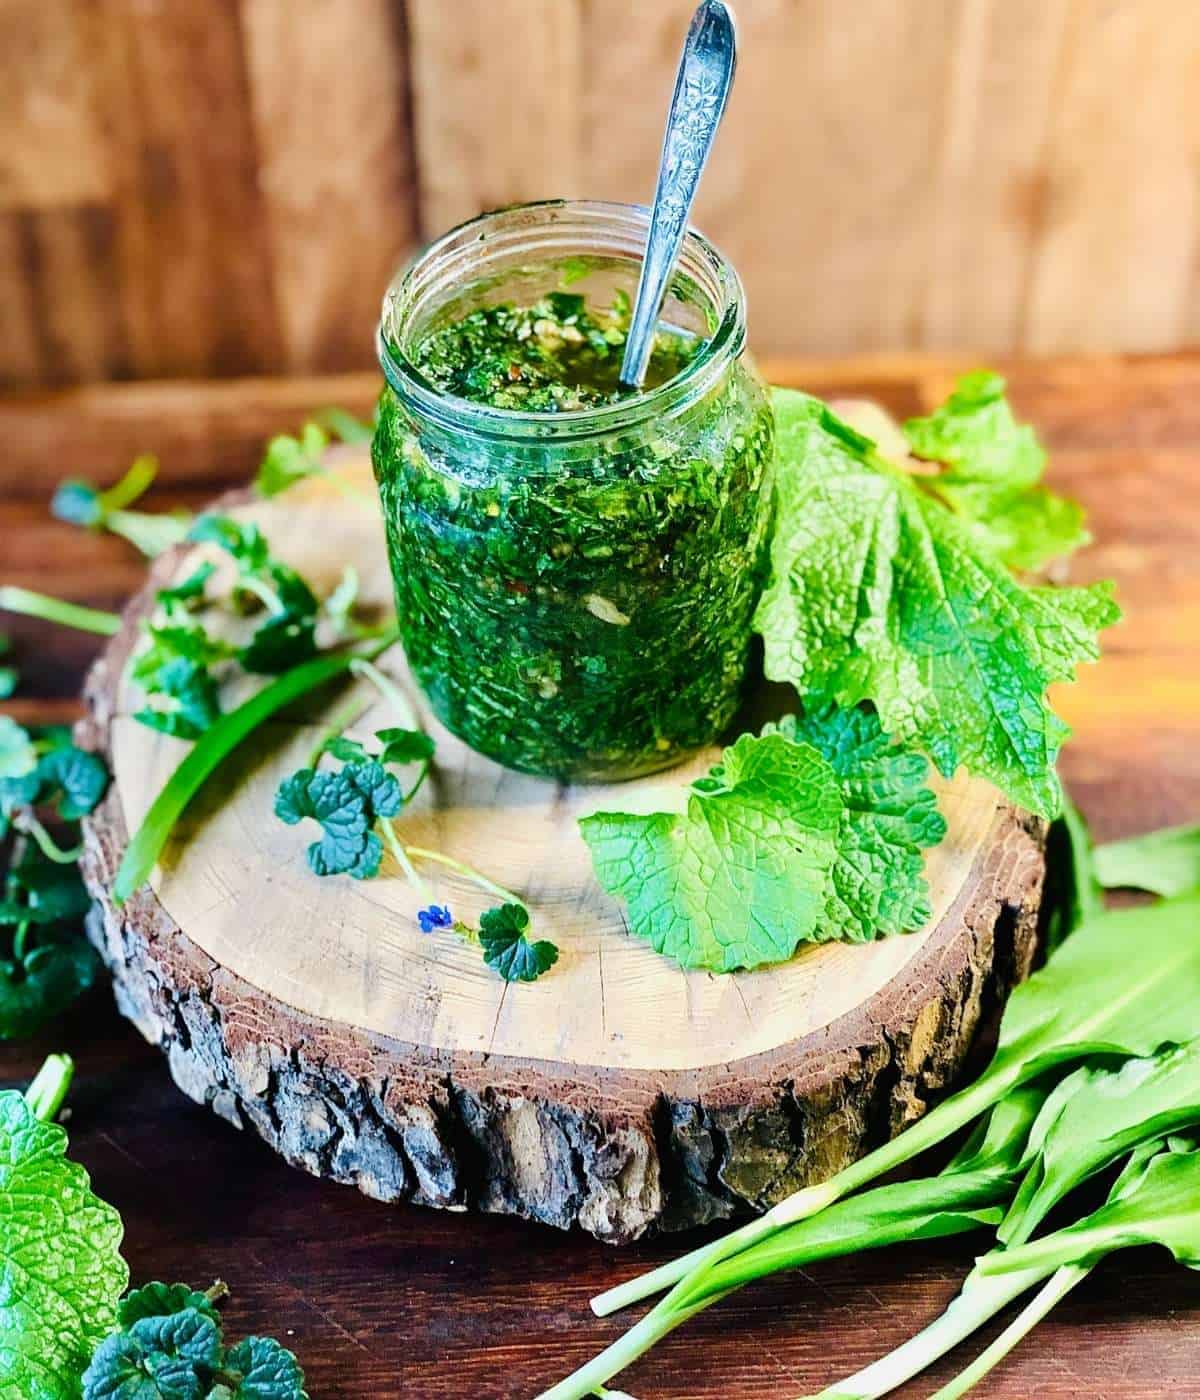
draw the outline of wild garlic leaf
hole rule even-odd
[[[919,928],[930,918],[928,888],[923,876],[923,849],[937,845],[945,836],[946,824],[937,807],[936,795],[926,786],[929,765],[921,755],[898,748],[884,732],[874,711],[857,708],[843,711],[831,706],[800,716],[790,716],[763,732],[778,732],[794,742],[809,744],[830,763],[839,781],[845,808],[837,835],[837,851],[826,896],[821,938],[863,941]]]
[[[993,1251],[978,1262],[979,1272],[985,1276],[1033,1270],[1046,1274],[1068,1263],[1092,1263],[1116,1249],[1145,1244],[1162,1244],[1185,1266],[1200,1269],[1200,1151],[1167,1151],[1158,1154],[1148,1164],[1144,1172],[1118,1197],[1075,1224],[1014,1248]]]
[[[36,803],[54,805],[60,817],[68,821],[75,821],[91,812],[104,794],[109,780],[108,768],[100,756],[69,743],[56,746],[39,758],[37,770],[40,785]]]
[[[92,1352],[115,1324],[117,1300],[127,1284],[128,1272],[119,1252],[123,1230],[117,1211],[93,1195],[86,1171],[65,1157],[67,1138],[62,1128],[39,1120],[19,1092],[3,1091],[0,1100],[0,1394],[28,1400],[61,1400],[79,1394],[79,1378]]]
[[[241,1377],[232,1393],[233,1400],[308,1400],[304,1374],[295,1356],[275,1339],[251,1336],[227,1351],[222,1371]]]
[[[1068,1077],[1043,1110],[1049,1121],[1034,1128],[1039,1145],[997,1237],[1007,1245],[1027,1240],[1057,1202],[1082,1182],[1146,1140],[1156,1140],[1200,1120],[1200,1039],[1161,1051],[1157,1056],[1132,1058],[1116,1070],[1086,1066]]]
[[[1103,887],[1139,889],[1169,897],[1200,889],[1200,823],[1163,829],[1101,845],[1095,849],[1094,856],[1097,878]]]
[[[522,905],[510,902],[484,911],[480,918],[479,939],[485,962],[507,981],[534,981],[558,961],[558,948],[546,940],[531,942],[526,937],[530,922],[528,910]]]
[[[1047,950],[1052,951],[1080,925],[1104,911],[1103,889],[1097,876],[1095,859],[1090,833],[1085,819],[1068,795],[1064,794],[1061,815],[1051,824],[1046,845],[1046,875],[1041,906],[1043,915]]]
[[[600,811],[579,822],[601,884],[626,902],[632,931],[684,967],[724,971],[788,959],[802,940],[822,936],[820,924],[845,805],[833,766],[813,748],[775,733],[758,737],[746,734],[725,750],[719,770],[690,787],[684,812],[643,815]]]
[[[771,547],[771,575],[755,618],[765,643],[765,669],[772,679],[792,682],[802,694],[848,707],[871,699],[886,731],[898,741],[924,750],[947,777],[961,765],[991,780],[1015,801],[1042,815],[1055,816],[1062,795],[1053,766],[1068,729],[1046,704],[1047,685],[1073,677],[1076,663],[1098,657],[1097,631],[1119,616],[1108,584],[1079,588],[1024,587],[922,484],[880,458],[870,441],[836,419],[822,403],[794,391],[776,390],[779,517]]]
[[[1012,567],[1032,571],[1088,542],[1081,506],[1040,486],[1047,458],[1031,427],[1016,422],[1006,399],[1004,378],[986,370],[961,376],[949,400],[928,417],[910,419],[903,428],[915,456],[943,464],[945,471],[923,483],[941,496],[982,545]]]

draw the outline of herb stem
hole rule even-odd
[[[353,696],[347,703],[336,710],[309,757],[307,766],[311,768],[316,767],[327,745],[339,737],[369,709],[372,701]]]
[[[278,593],[261,579],[251,574],[246,573],[239,577],[237,586],[256,595],[274,615],[281,616],[287,613],[287,609]]]
[[[463,862],[439,852],[410,845],[406,848],[409,856],[427,860],[446,866],[473,883],[508,903],[521,904],[522,900],[510,890],[494,882]]]
[[[31,926],[29,920],[22,920],[17,926],[13,939],[12,957],[14,962],[19,962],[23,960],[28,931]]]
[[[386,818],[381,818],[378,824],[384,836],[385,841],[397,862],[401,867],[413,888],[424,898],[428,892],[427,886],[412,864],[408,853],[396,835],[392,822]]]
[[[0,586],[0,609],[53,622],[82,631],[105,636],[115,635],[120,629],[122,618],[117,614],[72,603],[14,585]]]
[[[428,759],[422,761],[418,776],[412,785],[404,795],[402,801],[404,806],[407,807],[421,787],[430,769],[430,763]]]
[[[24,813],[14,823],[23,833],[31,836],[47,859],[61,865],[71,865],[76,864],[83,852],[82,844],[67,850],[59,847],[50,834],[38,819],[30,813]]]
[[[410,702],[395,684],[381,669],[364,659],[358,659],[349,667],[354,675],[370,682],[399,716],[404,727],[416,730],[420,727]]]
[[[203,783],[232,751],[278,710],[350,669],[354,662],[364,660],[364,656],[349,652],[321,655],[290,670],[215,723],[198,740],[163,787],[129,843],[114,881],[113,898],[119,906],[147,880],[174,826]],[[365,654],[365,660],[377,656],[397,639],[393,633],[375,642]]]
[[[56,1116],[68,1092],[74,1073],[74,1063],[70,1056],[63,1054],[53,1054],[48,1056],[23,1095],[35,1117],[42,1121],[49,1122]]]

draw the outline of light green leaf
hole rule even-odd
[[[126,1285],[129,1273],[119,1253],[123,1227],[117,1212],[92,1194],[86,1171],[65,1157],[67,1136],[59,1126],[38,1120],[20,1093],[0,1091],[0,1395],[25,1400],[67,1400],[80,1394],[80,1377],[94,1348],[115,1325],[118,1300]]]
[[[1032,429],[1015,421],[1005,397],[1005,381],[993,372],[979,371],[961,377],[948,401],[928,417],[910,419],[903,428],[915,456],[943,464],[945,469],[926,484],[947,503],[983,547],[1014,568],[1039,569],[1055,557],[1072,551],[1088,541],[1080,506],[1039,486],[1047,458]]]
[[[771,545],[771,575],[755,619],[764,639],[767,675],[794,684],[802,694],[847,706],[873,700],[885,730],[897,740],[924,750],[947,777],[962,765],[992,781],[1014,800],[1042,815],[1055,816],[1062,796],[1053,766],[1067,730],[1045,701],[1048,684],[1073,677],[1077,663],[1098,657],[1097,631],[1119,617],[1107,583],[1084,588],[1024,587],[945,505],[914,478],[885,462],[867,439],[836,419],[822,403],[794,391],[776,390],[779,519]]]
[[[1037,1271],[1046,1274],[1063,1265],[1094,1262],[1113,1250],[1144,1244],[1160,1244],[1168,1248],[1180,1263],[1200,1269],[1200,1152],[1166,1151],[1154,1157],[1135,1184],[1078,1223],[1015,1248],[992,1252],[979,1262],[979,1272],[986,1277],[1015,1272]]]
[[[1107,888],[1127,888],[1144,890],[1168,897],[1200,889],[1200,823],[1167,828],[1099,846],[1095,851],[1096,870],[1100,883]]]
[[[580,820],[601,885],[627,902],[632,930],[684,967],[726,971],[789,958],[801,940],[821,936],[820,922],[844,804],[834,768],[813,748],[776,734],[744,735],[724,753],[722,766],[689,790],[685,812],[642,815],[603,811]]]
[[[1086,1066],[1066,1078],[1046,1106],[1030,1138],[1036,1145],[1029,1168],[997,1236],[1008,1245],[1026,1241],[1052,1208],[1078,1185],[1143,1142],[1156,1140],[1200,1120],[1200,1041],[1163,1050],[1157,1056],[1132,1058],[1117,1070]]]
[[[827,890],[820,938],[864,941],[919,928],[931,917],[922,850],[937,845],[945,836],[946,824],[938,809],[935,794],[925,786],[929,768],[923,756],[902,750],[884,733],[874,710],[825,708],[799,717],[791,715],[763,732],[777,731],[793,741],[811,745],[830,763],[838,779],[845,807],[837,835],[837,852]]]

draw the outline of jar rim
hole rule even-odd
[[[388,385],[415,410],[444,424],[490,437],[588,437],[625,429],[650,418],[672,416],[687,408],[717,383],[745,344],[745,295],[739,276],[729,259],[692,226],[686,231],[676,273],[701,274],[708,285],[702,287],[718,323],[697,354],[670,380],[610,403],[567,411],[530,411],[486,405],[439,389],[422,376],[405,354],[401,332],[404,311],[445,282],[445,272],[474,268],[479,245],[490,238],[501,253],[539,245],[536,234],[576,220],[580,239],[589,231],[625,236],[629,254],[640,262],[649,228],[650,210],[643,205],[603,201],[557,199],[524,203],[477,215],[453,228],[410,258],[393,278],[383,297],[375,347]],[[546,251],[563,258],[591,251],[561,238],[545,238]],[[449,278],[450,288],[460,288],[466,281]]]

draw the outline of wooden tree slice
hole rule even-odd
[[[1043,825],[1007,805],[988,784],[963,778],[940,785],[950,835],[926,860],[934,915],[923,931],[866,945],[810,947],[784,965],[726,976],[682,972],[626,930],[620,907],[598,887],[575,818],[619,798],[616,789],[559,785],[508,771],[468,750],[430,716],[397,648],[382,661],[438,744],[437,771],[401,824],[407,842],[451,853],[518,892],[532,909],[538,934],[560,946],[560,963],[536,984],[504,984],[453,931],[420,934],[414,912],[431,898],[471,922],[491,902],[450,873],[435,873],[423,900],[387,865],[374,881],[313,877],[304,859],[313,832],[284,826],[271,813],[278,781],[306,761],[322,722],[278,721],[228,762],[187,814],[148,886],[117,910],[108,893],[129,835],[187,747],[133,720],[143,701],[123,676],[157,589],[192,568],[203,549],[161,557],[88,682],[85,739],[110,757],[115,782],[86,829],[85,875],[98,903],[91,934],[113,973],[119,1006],[166,1055],[179,1087],[236,1125],[250,1124],[289,1161],[384,1199],[510,1212],[617,1241],[764,1207],[800,1185],[825,1177],[916,1118],[957,1076],[977,1036],[1030,965],[1042,871]],[[367,462],[347,448],[336,469],[358,496],[318,479],[269,502],[240,500],[229,507],[262,526],[274,549],[323,589],[332,589],[347,561],[358,568],[364,600],[386,609],[391,591]],[[663,781],[674,784],[709,766],[708,754],[687,770],[619,787],[621,804]],[[378,702],[353,727],[364,735],[397,719]]]

